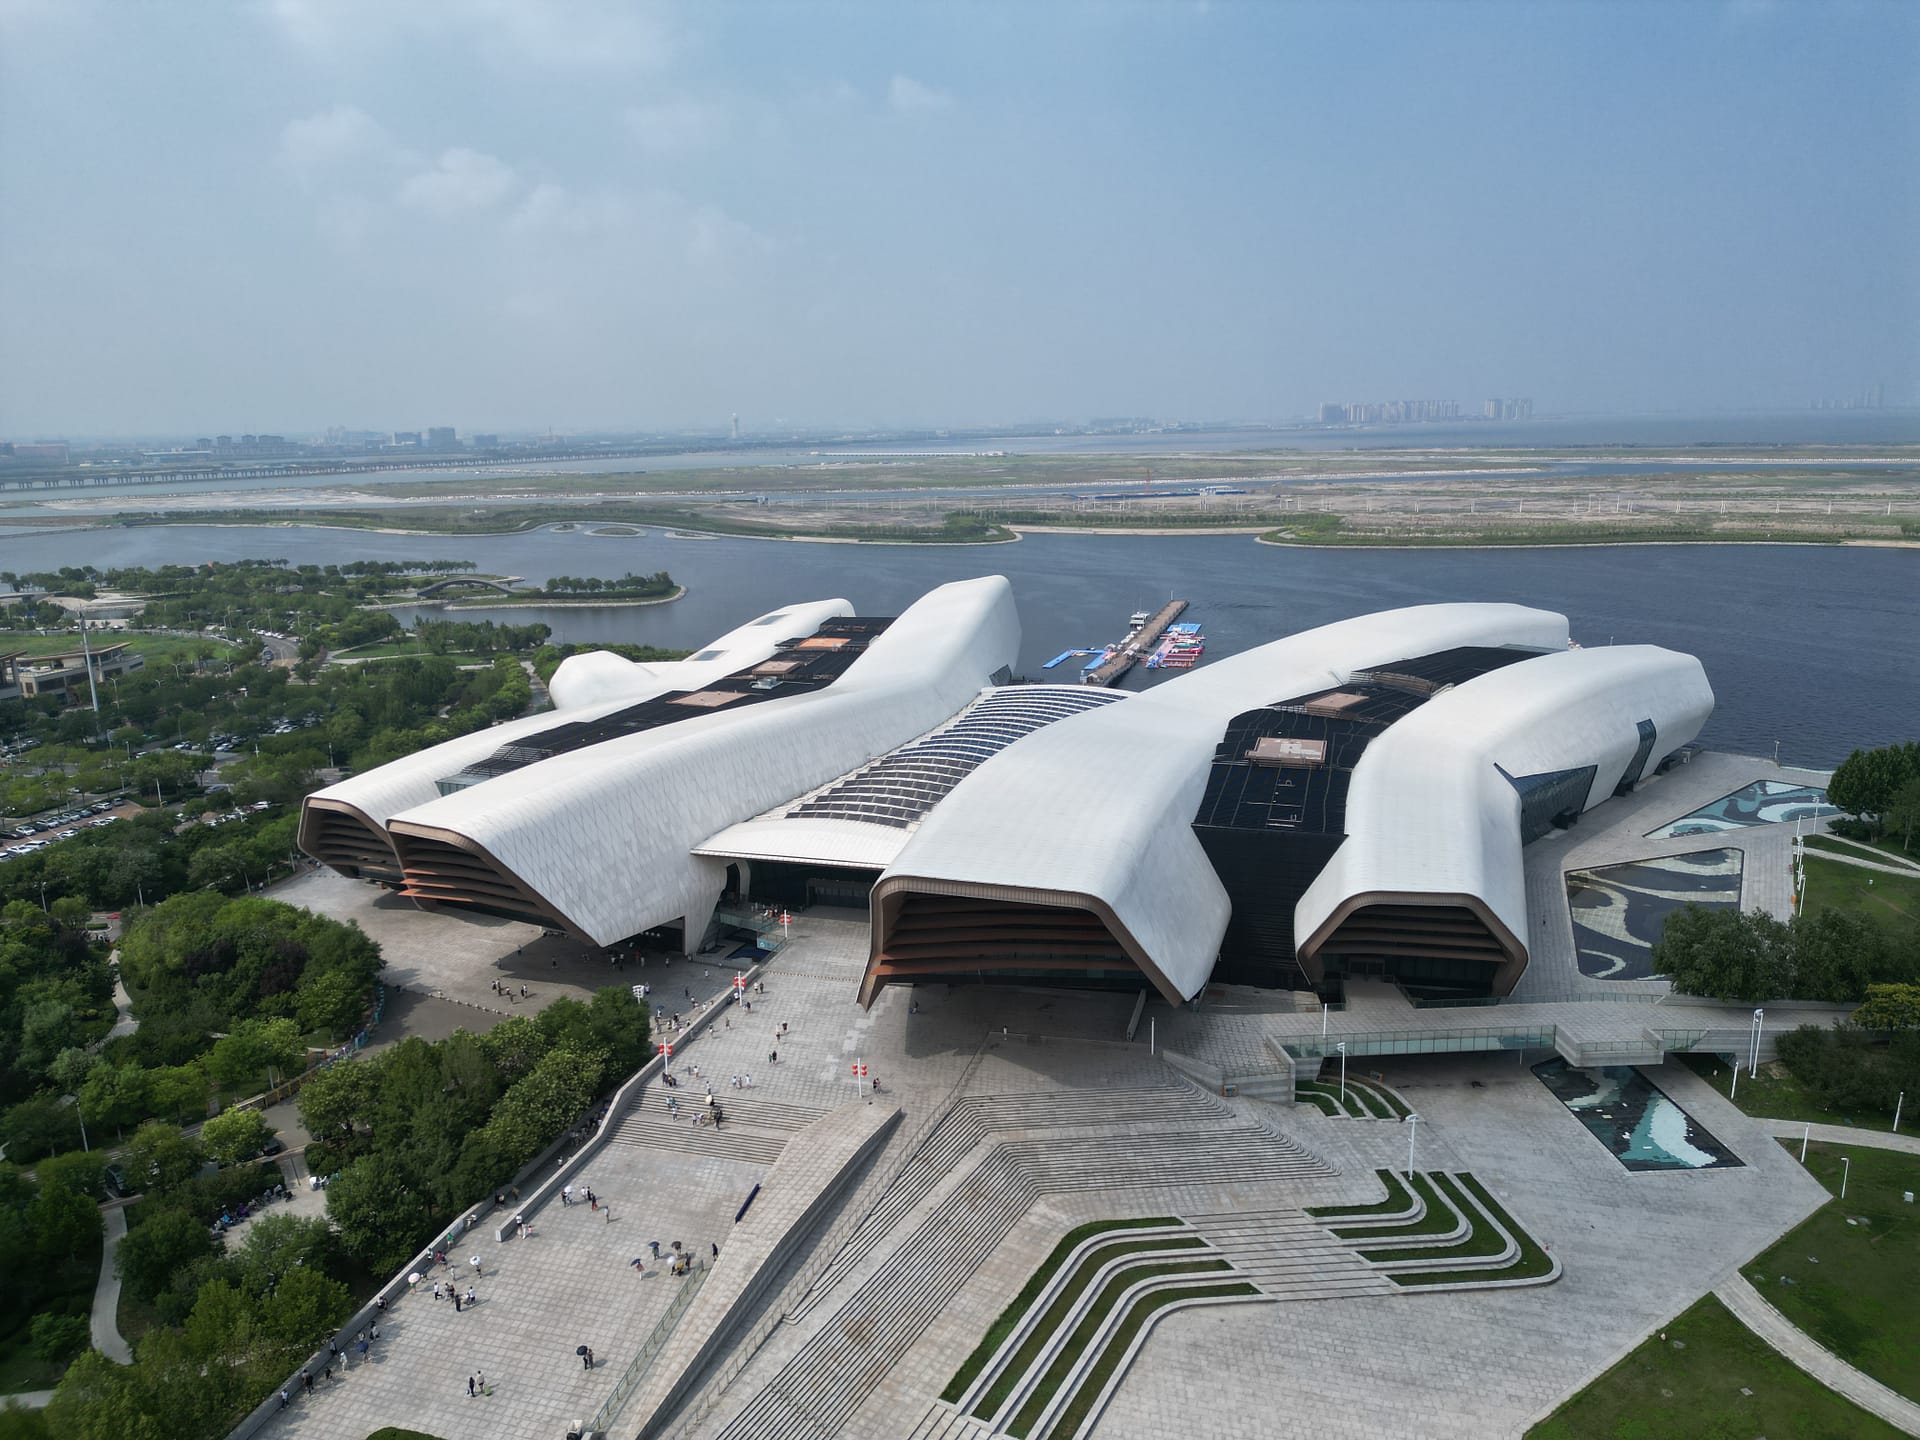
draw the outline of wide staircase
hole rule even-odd
[[[1167,1086],[1140,1089],[973,1097],[960,1103],[899,1178],[855,1239],[865,1257],[954,1170],[976,1155],[978,1161],[727,1427],[726,1440],[819,1440],[842,1433],[848,1420],[1042,1194],[1308,1179],[1332,1176],[1334,1169],[1285,1138],[1245,1124],[1222,1124],[1227,1107],[1200,1105],[1193,1093]],[[993,1140],[993,1130],[1071,1132]],[[909,1175],[923,1157],[928,1165]]]
[[[794,1134],[823,1115],[826,1111],[758,1097],[750,1091],[728,1090],[716,1096],[724,1118],[717,1127],[708,1120],[704,1093],[650,1086],[641,1103],[631,1110],[611,1137],[611,1143],[766,1165],[775,1161]],[[667,1096],[680,1096],[679,1116],[675,1119],[666,1109]]]
[[[1189,1215],[1185,1217],[1195,1229],[1265,1293],[1279,1299],[1312,1300],[1388,1294],[1395,1288],[1389,1280],[1357,1257],[1351,1247],[1330,1236],[1323,1223],[1295,1208],[1269,1211]]]

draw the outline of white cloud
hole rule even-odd
[[[401,185],[396,197],[400,204],[446,219],[494,208],[514,192],[520,182],[514,169],[491,155],[459,147],[445,150],[435,167],[412,176]]]
[[[729,115],[723,107],[714,103],[682,98],[628,108],[623,114],[623,123],[630,137],[645,150],[656,155],[679,154],[718,145],[726,139],[729,129]]]
[[[953,103],[952,96],[902,74],[894,74],[889,87],[889,104],[898,112],[928,112],[949,109]]]
[[[363,50],[421,38],[435,43],[464,40],[501,67],[658,68],[674,53],[673,35],[661,5],[650,0],[258,0],[256,7],[288,42],[320,59],[340,60]]]
[[[404,158],[404,153],[380,124],[356,106],[341,104],[332,109],[292,121],[281,132],[277,155],[280,166],[304,181],[348,171],[392,164]]]

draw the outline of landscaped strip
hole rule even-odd
[[[1051,1428],[1051,1435],[1072,1437],[1085,1421],[1090,1410],[1103,1393],[1115,1369],[1125,1358],[1134,1337],[1158,1311],[1173,1303],[1193,1300],[1259,1295],[1258,1287],[1246,1282],[1156,1291],[1138,1299],[1109,1338],[1099,1357],[1083,1377],[1072,1398],[1056,1418]]]
[[[1093,1221],[1073,1228],[1056,1245],[989,1329],[983,1339],[955,1374],[941,1398],[949,1403],[956,1403],[1014,1328],[1076,1246],[1097,1234],[1132,1229],[1178,1226],[1181,1222],[1173,1217]]]
[[[1480,1181],[1469,1173],[1448,1177],[1469,1192],[1516,1243],[1519,1253],[1513,1262],[1498,1269],[1448,1270],[1393,1274],[1389,1277],[1402,1286],[1427,1286],[1447,1284],[1480,1284],[1544,1278],[1553,1274],[1555,1266],[1552,1259],[1491,1195]]]
[[[1071,1372],[1081,1354],[1093,1340],[1125,1290],[1141,1281],[1170,1275],[1215,1273],[1232,1268],[1226,1260],[1194,1260],[1189,1261],[1139,1265],[1121,1270],[1108,1281],[1061,1348],[1007,1430],[1016,1437],[1026,1437],[1045,1410],[1052,1397]]]
[[[1358,1206],[1331,1206],[1307,1207],[1303,1213],[1316,1218],[1335,1222],[1368,1216],[1397,1214],[1412,1208],[1413,1198],[1396,1171],[1382,1168],[1375,1172],[1387,1190],[1387,1197],[1380,1202]]]
[[[1507,1248],[1506,1237],[1469,1205],[1459,1200],[1450,1176],[1437,1172],[1429,1176],[1417,1176],[1415,1180],[1427,1179],[1440,1192],[1443,1201],[1467,1221],[1471,1231],[1465,1238],[1439,1246],[1360,1251],[1361,1258],[1374,1262],[1467,1259],[1498,1255]],[[1410,1226],[1406,1233],[1421,1233]],[[1450,1223],[1443,1228],[1451,1230],[1454,1226]]]
[[[985,1419],[993,1416],[1072,1312],[1077,1301],[1103,1265],[1131,1254],[1200,1249],[1205,1243],[1196,1236],[1119,1241],[1102,1245],[1086,1254],[1018,1348],[1001,1369],[993,1384],[972,1408],[972,1413]]]
[[[1416,1172],[1411,1176],[1411,1185],[1425,1204],[1425,1212],[1417,1219],[1393,1226],[1374,1226],[1332,1230],[1336,1238],[1366,1242],[1402,1237],[1450,1234],[1464,1218],[1471,1226],[1476,1224],[1475,1217],[1464,1208],[1451,1203],[1452,1195],[1440,1193],[1438,1184],[1446,1177]],[[1423,1258],[1423,1252],[1400,1250],[1382,1258]],[[1377,1258],[1362,1251],[1364,1258]]]

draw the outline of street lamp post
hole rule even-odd
[[[1904,1099],[1904,1091],[1900,1091],[1897,1097],[1892,1127],[1894,1134],[1898,1131]]]
[[[1850,1175],[1850,1157],[1843,1156],[1843,1179],[1838,1198],[1844,1200]]]
[[[1757,1076],[1758,1055],[1761,1042],[1764,1018],[1764,1008],[1756,1008],[1753,1012],[1749,1072],[1750,1076]]]
[[[1337,1050],[1340,1056],[1341,1066],[1341,1080],[1340,1099],[1343,1110],[1346,1105],[1347,1096],[1346,1087],[1347,1042],[1337,1042]]]
[[[1415,1112],[1408,1115],[1407,1120],[1409,1127],[1409,1145],[1406,1177],[1410,1185],[1415,1163],[1415,1142],[1417,1134],[1417,1125],[1421,1117]]]

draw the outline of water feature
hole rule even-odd
[[[1646,1077],[1632,1067],[1575,1068],[1559,1057],[1532,1067],[1536,1076],[1627,1169],[1635,1172],[1741,1167],[1744,1163]]]
[[[679,602],[645,607],[512,606],[443,612],[456,618],[548,623],[560,640],[693,646],[754,615],[799,598],[844,596],[866,614],[894,614],[933,584],[988,573],[1005,573],[1014,583],[1024,630],[1020,669],[1039,678],[1045,661],[1067,649],[1118,638],[1130,613],[1180,596],[1209,636],[1207,663],[1279,636],[1366,611],[1435,601],[1508,600],[1564,610],[1583,644],[1654,642],[1699,655],[1719,700],[1703,744],[1770,756],[1778,739],[1784,763],[1830,767],[1855,748],[1909,739],[1920,707],[1920,554],[1900,550],[1821,546],[1669,546],[1464,550],[1329,550],[1267,546],[1245,536],[1042,535],[994,546],[856,546],[726,538],[679,538],[654,528],[634,535],[597,535],[577,524],[511,535],[462,537],[396,534],[315,526],[155,526],[0,537],[0,569],[45,570],[65,565],[142,566],[262,557],[323,564],[347,559],[458,558],[538,584],[556,574],[604,576],[668,570],[690,590]],[[1175,678],[1171,672],[1136,670],[1126,683],[1133,689]]]

